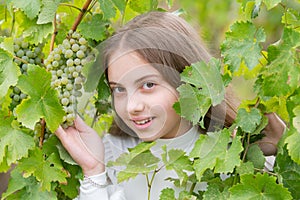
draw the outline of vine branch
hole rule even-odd
[[[55,13],[53,21],[53,25],[54,29],[51,39],[50,48],[50,53],[54,48],[54,46],[55,38],[58,33],[56,23],[56,13]]]
[[[45,119],[43,118],[40,123],[41,123],[41,135],[39,139],[39,147],[42,148],[43,144],[44,137],[45,133],[46,126]]]
[[[71,29],[71,30],[76,31],[77,27],[80,23],[87,11],[90,4],[91,4],[92,0],[86,0],[86,1],[83,6],[73,25]]]

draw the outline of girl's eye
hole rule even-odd
[[[151,82],[147,82],[143,84],[142,88],[148,90],[153,88],[156,84]]]
[[[121,87],[113,87],[112,90],[113,93],[124,93],[125,92],[125,88]]]

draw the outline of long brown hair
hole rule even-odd
[[[143,59],[147,62],[152,64],[175,89],[180,85],[180,74],[185,68],[193,63],[200,61],[208,62],[211,58],[196,31],[183,19],[171,13],[154,11],[137,16],[123,27],[118,30],[112,37],[105,41],[102,56],[103,66],[107,69],[110,63],[117,59],[115,53],[123,52],[121,56],[134,51]],[[207,131],[218,126],[230,126],[233,122],[236,113],[235,111],[238,105],[238,101],[233,97],[231,89],[227,88],[225,99],[220,105],[211,108],[205,118],[205,126]],[[117,115],[114,122],[110,130],[110,134],[121,135],[134,135],[130,129],[126,126]],[[120,128],[120,123],[128,128]],[[105,70],[107,79],[107,70]]]

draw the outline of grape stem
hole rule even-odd
[[[76,31],[77,27],[80,23],[87,11],[90,4],[91,4],[92,0],[86,0],[86,1],[83,6],[73,25],[71,29],[71,30]]]
[[[58,32],[57,32],[56,17],[56,12],[53,20],[53,26],[54,30],[51,38],[50,49],[50,53],[54,48],[54,46],[55,38]]]
[[[43,118],[40,123],[41,123],[41,134],[39,140],[39,147],[42,148],[43,144],[44,137],[45,133],[46,126],[45,119]]]

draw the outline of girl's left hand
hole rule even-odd
[[[274,155],[275,155],[277,151],[277,144],[279,141],[285,130],[286,126],[284,122],[274,113],[269,113],[264,115],[268,118],[268,124],[263,131],[265,135],[261,140],[257,141],[259,146],[263,152],[265,156]]]

